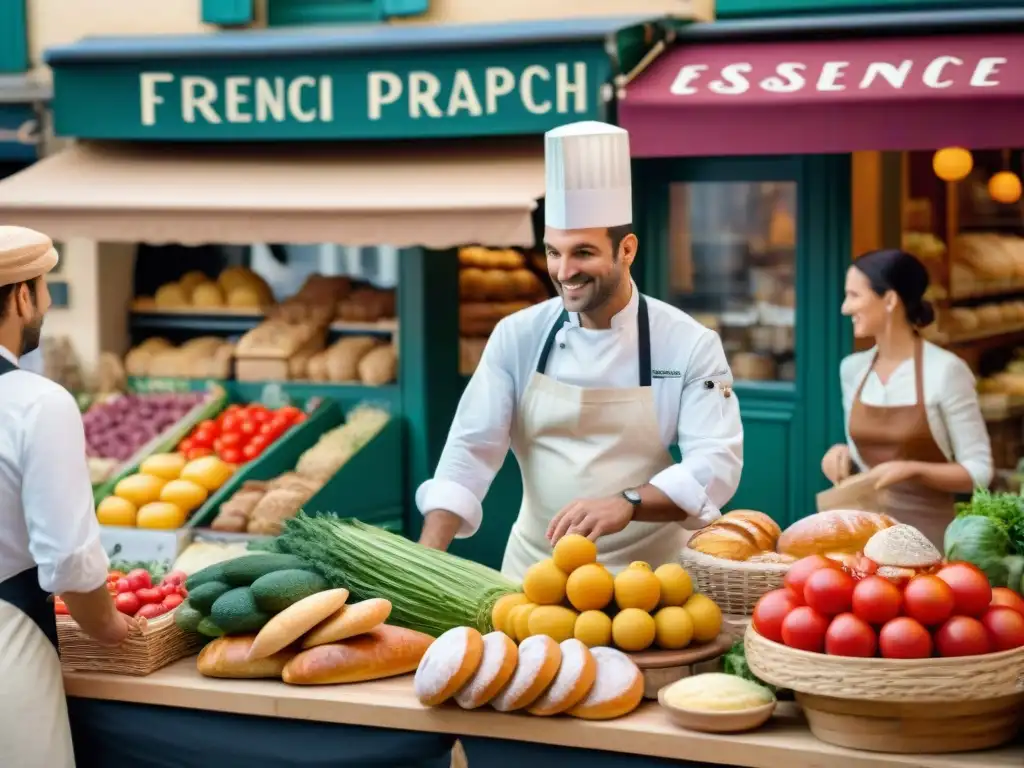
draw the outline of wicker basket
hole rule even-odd
[[[165,666],[195,653],[203,645],[204,639],[201,635],[183,632],[174,622],[173,612],[148,621],[140,620],[140,631],[133,631],[122,645],[113,648],[100,645],[83,633],[76,622],[69,616],[62,615],[57,617],[58,638],[62,665],[65,671],[82,672],[97,672],[141,676],[147,675]]]
[[[783,580],[789,568],[789,564],[754,563],[726,560],[705,554],[684,546],[681,555],[681,562],[696,582],[697,591],[710,597],[726,614],[752,616],[754,607],[759,598],[768,592],[783,587]]]
[[[746,658],[751,672],[764,681],[794,690],[815,736],[824,742],[860,750],[919,754],[963,752],[999,746],[1013,740],[1024,721],[1024,648],[984,656],[903,660],[851,658],[799,651],[763,638],[750,626],[745,635]]]

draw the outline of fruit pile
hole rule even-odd
[[[718,636],[722,623],[722,612],[710,598],[694,592],[690,575],[678,563],[665,564],[653,571],[647,563],[634,562],[615,577],[597,561],[597,546],[584,536],[566,535],[555,544],[553,557],[532,565],[523,578],[523,592],[505,596],[496,603],[492,612],[493,627],[519,642],[533,635],[547,635],[558,643],[573,637],[589,647],[614,646],[627,652],[640,652],[653,646],[667,650],[680,650],[694,643],[708,643]]]
[[[240,464],[256,458],[293,426],[305,420],[306,416],[302,410],[293,406],[285,406],[273,411],[260,404],[245,406],[235,404],[229,406],[215,418],[203,421],[177,446],[177,450],[190,460],[213,455],[230,464]]]
[[[153,584],[152,575],[147,569],[138,568],[127,572],[112,570],[108,573],[107,588],[114,600],[115,607],[122,613],[133,617],[151,619],[174,611],[189,596],[184,584],[187,575],[179,571],[172,571],[166,574],[158,584]],[[54,596],[55,610],[58,615],[69,615],[69,611],[60,596]]]
[[[115,485],[114,494],[102,500],[97,508],[97,518],[101,525],[167,530],[181,528],[193,512],[205,503],[210,494],[221,488],[234,473],[235,467],[214,456],[208,456],[189,461],[180,453],[154,455],[141,462],[138,473],[124,478]]]
[[[754,628],[762,637],[801,650],[840,656],[909,659],[979,655],[1024,647],[1024,599],[1007,588],[992,588],[983,572],[971,564],[959,562],[945,564],[934,573],[920,573],[902,585],[877,575],[864,575],[862,571],[852,572],[830,558],[814,555],[795,562],[785,577],[784,588],[765,594],[756,604],[752,619]]]

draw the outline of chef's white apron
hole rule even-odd
[[[586,388],[561,383],[544,374],[556,335],[570,317],[563,311],[547,337],[537,366],[517,410],[513,439],[523,480],[523,500],[517,521],[512,528],[502,564],[502,574],[519,582],[530,565],[551,556],[552,547],[545,534],[552,518],[572,500],[604,498],[649,482],[651,478],[674,462],[662,443],[651,383],[650,331],[647,303],[641,294],[638,309],[638,327],[640,386],[633,388]],[[623,531],[597,539],[599,560],[614,572],[639,559],[654,566],[677,561],[689,535],[678,523],[630,522]]]

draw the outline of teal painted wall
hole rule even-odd
[[[719,19],[742,17],[768,17],[781,15],[846,13],[855,12],[876,12],[883,13],[903,11],[956,10],[992,8],[1015,8],[1024,7],[1024,0],[949,0],[716,0],[716,14]]]
[[[28,68],[27,30],[26,0],[0,0],[0,75],[26,72]]]

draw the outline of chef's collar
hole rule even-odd
[[[611,329],[615,329],[630,325],[635,324],[639,305],[639,293],[637,287],[634,282],[630,279],[631,291],[631,296],[630,300],[626,306],[612,317],[610,323]],[[575,326],[581,326],[579,313],[573,312],[569,313],[571,323]]]
[[[0,344],[0,356],[8,360],[11,364],[16,365],[18,364],[18,357],[4,346]]]

